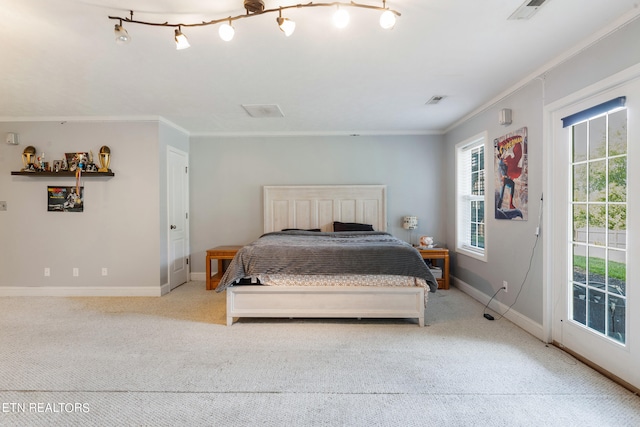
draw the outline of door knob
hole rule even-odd
[[[170,225],[170,229],[176,229],[177,228],[176,225]]]

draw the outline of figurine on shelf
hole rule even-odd
[[[83,170],[85,169],[87,164],[87,160],[84,154],[82,153],[78,153],[77,156],[77,166],[78,170]]]
[[[90,151],[89,154],[88,164],[86,165],[85,170],[87,172],[96,172],[99,170],[98,169],[94,162],[94,158],[93,151]]]
[[[45,160],[45,154],[44,152],[37,158],[38,162],[38,170],[42,172],[46,171]]]

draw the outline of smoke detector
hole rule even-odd
[[[549,0],[527,0],[517,9],[512,14],[508,19],[511,20],[527,20],[531,18],[537,12],[540,7],[549,2]]]

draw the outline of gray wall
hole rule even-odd
[[[489,296],[502,286],[502,281],[507,280],[510,286],[509,293],[499,293],[497,299],[507,305],[511,305],[514,301],[526,274],[535,241],[535,232],[544,179],[553,180],[553,171],[545,169],[542,163],[544,150],[554,150],[544,141],[543,116],[544,106],[569,95],[640,62],[640,51],[637,47],[637,42],[640,38],[640,21],[636,20],[613,33],[549,70],[540,78],[534,79],[515,92],[449,131],[445,136],[446,145],[445,154],[447,164],[453,165],[455,157],[454,144],[486,130],[490,140],[522,127],[528,127],[529,155],[529,220],[525,222],[501,221],[493,219],[493,200],[491,199],[487,217],[488,262],[479,261],[463,255],[452,253],[451,271],[454,276]],[[543,307],[542,288],[543,284],[542,263],[543,232],[533,254],[531,271],[513,309],[542,325]],[[455,202],[452,198],[446,198],[447,219],[452,219],[446,223],[446,240],[453,243],[455,238],[455,225],[453,221]],[[498,124],[498,113],[503,108],[512,108],[514,123],[506,128]],[[455,173],[452,168],[445,171],[448,194],[454,194]],[[487,191],[492,195],[494,190],[493,179],[489,179]]]
[[[409,236],[407,231],[401,228],[401,217],[407,215],[419,216],[419,228],[413,232],[414,238],[422,234],[434,235],[438,240],[444,241],[442,175],[442,138],[438,136],[348,137],[337,137],[191,138],[191,166],[190,183],[192,272],[205,272],[205,250],[218,245],[245,244],[257,239],[263,232],[262,189],[263,185],[303,185],[380,184],[387,185],[389,232],[406,241]]]
[[[167,280],[161,281],[161,271],[158,253],[162,253],[159,212],[166,212],[166,191],[160,192],[160,182],[164,182],[159,166],[165,164],[161,160],[159,140],[180,140],[173,132],[160,128],[157,122],[74,122],[17,122],[13,123],[0,123],[0,134],[18,132],[21,145],[0,144],[0,199],[8,202],[8,210],[0,213],[0,240],[4,246],[0,260],[0,286],[35,287],[158,287]],[[69,213],[47,212],[47,185],[75,185],[75,178],[54,178],[11,176],[10,171],[22,169],[21,153],[28,144],[35,146],[39,154],[44,152],[48,161],[62,158],[65,152],[86,151],[92,150],[96,156],[101,145],[108,145],[112,152],[111,169],[116,173],[114,177],[84,178],[85,204],[84,213]],[[80,277],[71,277],[74,266],[80,269]],[[44,277],[43,271],[45,267],[51,268],[51,277]],[[108,277],[101,276],[102,267],[108,267]],[[158,209],[163,198],[165,209]],[[188,144],[188,138],[183,135],[182,140]],[[164,255],[166,265],[166,243]]]
[[[508,293],[499,293],[497,300],[509,305],[513,303],[523,281],[531,256],[534,243],[542,190],[542,109],[541,82],[534,81],[504,101],[471,119],[446,134],[446,155],[448,164],[454,165],[455,159],[455,144],[486,130],[490,141],[485,155],[487,176],[486,183],[486,190],[489,195],[489,204],[486,208],[487,263],[464,255],[451,252],[451,273],[457,278],[485,293],[491,295],[502,286],[503,281],[508,281],[510,288]],[[527,126],[528,136],[529,199],[529,213],[527,221],[496,220],[494,216],[493,139]],[[532,270],[514,309],[538,323],[542,323],[542,269],[541,258],[542,240],[545,236],[540,236],[534,257]],[[455,240],[455,197],[447,197],[445,203],[447,210],[446,238],[453,249]],[[513,112],[513,123],[509,126],[502,126],[498,124],[499,111],[503,108],[511,108]],[[446,171],[448,194],[455,194],[455,171],[453,167]]]

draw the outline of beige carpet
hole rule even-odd
[[[205,290],[204,282],[191,282],[160,298],[0,298],[0,426],[96,425],[329,426],[640,426],[640,399],[559,350],[547,346],[504,319],[492,322],[482,318],[482,306],[457,290],[441,291],[431,297],[425,320],[428,326],[420,328],[411,320],[331,320],[247,319],[225,327],[224,295]]]

